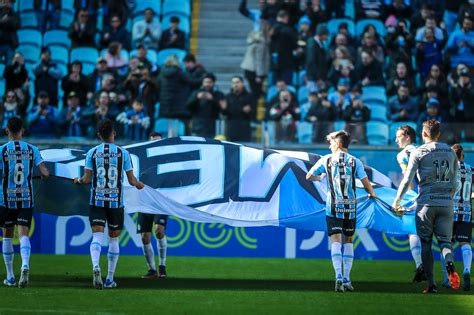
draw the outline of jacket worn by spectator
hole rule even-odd
[[[136,22],[133,26],[132,33],[132,40],[134,45],[137,46],[141,44],[145,46],[148,49],[158,49],[159,45],[159,41],[161,36],[161,27],[160,23],[157,19],[153,19],[152,23],[148,23],[144,20]]]
[[[201,88],[194,92],[190,97],[187,104],[192,116],[192,134],[198,136],[212,138],[215,136],[215,122],[218,118],[221,111],[220,103],[226,98],[220,91],[212,90],[211,91]]]
[[[293,56],[293,51],[298,47],[297,45],[298,35],[297,31],[290,26],[284,23],[278,22],[275,26],[272,34],[271,39],[270,45],[272,54],[275,53],[277,54],[277,62],[273,64],[274,70],[281,71],[295,71],[296,63]]]
[[[177,29],[173,31],[171,29],[167,29],[162,33],[159,48],[160,46],[160,50],[171,48],[180,49],[185,49],[185,33],[181,30]]]
[[[27,120],[29,125],[28,132],[32,135],[40,137],[43,136],[55,136],[57,131],[57,123],[58,117],[56,108],[50,105],[44,106],[37,105],[32,108],[28,114]]]
[[[450,112],[451,116],[456,117],[455,112],[461,112],[465,122],[474,122],[474,85],[471,80],[467,85],[462,86],[458,83],[455,87],[452,87],[451,92],[451,108]]]
[[[73,48],[80,47],[94,47],[97,45],[95,44],[96,26],[92,20],[88,20],[84,25],[78,21],[74,21],[71,25],[69,31],[69,36],[71,39]]]
[[[46,91],[50,97],[50,101],[51,105],[57,105],[58,87],[58,82],[61,78],[63,74],[61,70],[56,63],[43,61],[34,68],[34,73],[36,77],[35,84],[35,96],[41,91]]]
[[[383,86],[384,84],[383,72],[382,67],[379,63],[374,60],[369,64],[368,65],[364,65],[361,63],[357,65],[355,71],[356,75],[358,75],[358,80],[361,84],[366,77],[369,81],[368,85],[372,85]]]
[[[409,96],[401,98],[397,95],[389,99],[388,104],[389,109],[388,113],[389,119],[395,122],[400,121],[409,121],[416,122],[418,115],[418,105],[414,98]]]
[[[160,117],[185,119],[189,118],[190,114],[186,104],[189,93],[189,90],[191,81],[187,75],[178,67],[172,66],[165,66],[160,73],[158,80],[160,109]]]
[[[102,48],[106,48],[110,46],[108,45],[113,42],[118,42],[122,44],[122,48],[128,50],[130,50],[130,42],[129,38],[130,38],[129,34],[125,28],[126,27],[120,26],[119,28],[115,30],[111,27],[107,27],[105,31],[103,32],[100,43]],[[105,35],[107,34],[108,36]]]
[[[20,26],[20,22],[17,14],[12,9],[7,7],[3,7],[0,11],[0,45],[8,45],[13,48],[17,47],[18,43],[17,31]],[[10,63],[10,59],[6,61]]]
[[[8,90],[22,88],[24,83],[28,80],[28,73],[25,66],[23,65],[21,66],[17,64],[11,64],[5,68],[3,76],[5,80],[5,90],[7,91]],[[1,94],[4,91],[0,91]]]
[[[237,93],[231,91],[226,97],[227,107],[225,113],[227,117],[227,134],[230,141],[240,141],[249,142],[251,134],[250,124],[252,113],[250,112],[245,112],[244,109],[247,105],[251,107],[252,103],[252,95],[244,89],[241,93],[237,94]]]
[[[89,120],[84,117],[82,108],[80,107],[74,108],[76,109],[66,108],[62,109],[59,115],[58,124],[61,130],[61,135],[68,137],[82,137],[86,136],[86,129],[90,122]]]
[[[70,92],[74,92],[78,95],[80,100],[80,104],[86,104],[87,100],[87,94],[89,86],[89,82],[86,76],[85,77],[82,73],[76,76],[76,75],[70,73],[62,79],[61,87],[64,92],[64,96],[63,103],[66,104],[67,102],[67,96]]]
[[[328,55],[322,43],[314,37],[308,40],[306,51],[306,65],[307,75],[308,81],[320,81],[318,80],[326,81],[329,69]]]

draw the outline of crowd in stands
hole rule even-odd
[[[96,123],[105,118],[116,120],[121,137],[136,141],[144,139],[150,131],[170,127],[167,121],[163,127],[163,119],[177,119],[182,133],[214,138],[217,133],[215,119],[226,119],[226,137],[232,141],[251,141],[251,121],[266,120],[279,141],[308,143],[324,141],[324,135],[340,126],[350,130],[358,143],[389,144],[389,127],[407,123],[417,127],[427,118],[436,118],[442,122],[474,123],[474,89],[472,84],[474,69],[474,0],[435,1],[407,0],[260,0],[258,8],[249,8],[245,0],[240,1],[239,12],[254,22],[247,38],[247,49],[241,65],[243,78],[238,73],[233,77],[231,91],[219,91],[215,76],[204,68],[189,51],[191,0],[27,0],[3,0],[0,5],[0,73],[4,75],[0,83],[0,122],[3,128],[10,117],[19,115],[28,123],[28,134],[40,137],[94,137]],[[474,141],[474,131],[460,127],[452,127],[453,140]],[[264,99],[264,116],[258,113]]]

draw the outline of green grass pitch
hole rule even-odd
[[[416,314],[474,314],[474,293],[459,291],[455,292],[442,288],[437,295],[421,295],[424,284],[411,284],[414,266],[412,262],[390,261],[355,261],[352,274],[352,280],[356,291],[352,293],[335,293],[332,266],[330,260],[319,260],[299,259],[293,260],[273,259],[168,257],[168,279],[140,279],[141,275],[146,272],[144,257],[120,256],[116,273],[117,289],[99,291],[92,288],[90,258],[86,256],[67,255],[63,256],[33,255],[31,259],[30,284],[26,289],[1,287],[0,292],[0,314],[153,314],[337,314],[395,314],[399,315]],[[107,269],[106,256],[101,259],[102,271]],[[15,267],[18,274],[20,257],[15,256]],[[437,261],[436,270],[440,285],[440,267]],[[4,267],[0,266],[0,277],[4,277]]]

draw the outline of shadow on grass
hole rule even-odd
[[[145,279],[129,277],[117,277],[116,280],[119,285],[119,289],[146,289],[169,290],[197,290],[260,291],[314,291],[329,292],[334,290],[334,281],[310,280],[273,280],[257,279],[253,280],[249,279],[221,279],[179,278],[172,277],[165,279]],[[407,282],[389,282],[361,281],[353,284],[357,292],[388,293],[410,293],[419,294],[423,289],[425,284],[415,284]],[[92,279],[87,277],[70,275],[58,276],[48,276],[38,275],[31,278],[32,286],[36,287],[59,288],[83,288],[92,289]],[[441,287],[438,294],[470,294],[470,292],[448,290]]]

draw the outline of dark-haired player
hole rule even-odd
[[[167,243],[165,232],[168,216],[166,215],[158,215],[142,213],[138,213],[138,217],[137,234],[140,232],[143,246],[143,251],[148,267],[148,272],[141,278],[154,278],[158,277],[163,278],[167,277],[166,270],[166,265]],[[153,226],[155,222],[155,227],[154,231],[157,239],[157,246],[159,254],[159,263],[158,274],[156,270],[154,249],[151,240],[151,234]],[[150,135],[149,140],[161,140],[163,136],[159,133],[153,131]]]
[[[107,222],[109,235],[108,266],[108,273],[105,284],[105,288],[114,288],[118,285],[114,280],[114,274],[119,255],[119,248],[118,237],[123,227],[124,221],[123,191],[122,187],[123,173],[126,174],[129,184],[141,190],[145,185],[134,177],[130,155],[128,151],[114,144],[116,134],[112,121],[106,119],[99,122],[98,127],[98,135],[102,143],[88,151],[85,164],[84,175],[80,178],[75,178],[74,182],[80,184],[87,184],[92,183],[91,187],[90,208],[89,219],[93,234],[90,250],[93,268],[93,286],[97,289],[103,289],[103,283],[99,263],[105,225]]]
[[[350,278],[350,273],[352,266],[354,254],[353,245],[353,236],[355,232],[356,224],[356,207],[357,203],[356,188],[356,179],[360,179],[365,189],[373,198],[377,197],[369,181],[361,161],[348,153],[348,150],[351,139],[350,134],[345,131],[339,131],[328,134],[327,139],[330,144],[330,149],[332,153],[324,156],[316,163],[306,175],[306,179],[318,181],[322,179],[325,173],[328,185],[328,196],[326,206],[326,218],[328,234],[331,240],[331,254],[333,265],[336,275],[335,292],[354,291]],[[341,249],[342,235],[344,235],[344,257]]]
[[[13,269],[13,259],[14,255],[12,242],[14,234],[14,228],[17,224],[20,241],[20,251],[22,263],[20,279],[18,284],[20,288],[24,288],[28,285],[29,279],[29,262],[31,251],[31,247],[29,237],[29,231],[32,219],[34,203],[34,197],[32,180],[34,168],[38,167],[41,174],[45,177],[49,177],[49,172],[42,159],[38,148],[21,140],[24,133],[23,123],[21,119],[17,117],[13,117],[8,122],[6,129],[9,141],[0,147],[1,157],[0,169],[2,170],[1,182],[2,192],[0,196],[0,224],[3,228],[3,243],[2,248],[4,260],[6,267],[7,275],[3,285],[10,286],[16,285]]]

